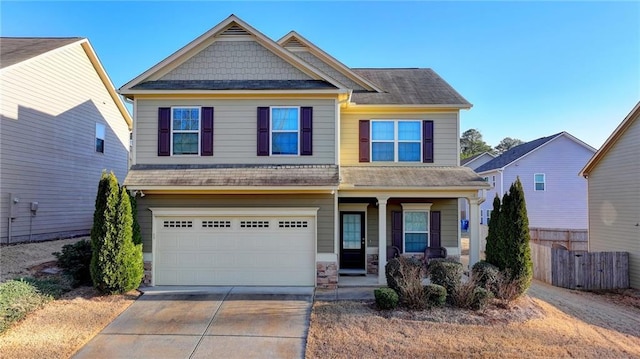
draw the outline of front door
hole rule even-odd
[[[341,212],[341,237],[340,268],[345,269],[365,269],[365,229],[364,212]]]

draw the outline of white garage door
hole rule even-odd
[[[315,282],[315,217],[298,217],[269,214],[261,216],[164,216],[155,218],[156,239],[154,245],[154,285],[262,285],[313,286]]]

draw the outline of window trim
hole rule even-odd
[[[269,106],[269,156],[288,157],[297,157],[301,156],[301,143],[302,139],[301,122],[301,106]],[[274,130],[273,121],[273,109],[279,109],[277,108],[292,109],[297,109],[297,140],[298,138],[297,145],[296,154],[273,154],[273,133],[292,133],[295,131],[289,130]]]
[[[103,123],[96,122],[95,125],[95,129],[94,148],[94,152],[104,154],[105,150],[106,138],[106,127]],[[102,140],[102,151],[99,151],[98,148],[97,140]],[[103,136],[101,139],[98,135],[98,130],[99,126],[102,128]]]
[[[189,157],[199,157],[201,154],[201,147],[202,125],[202,106],[171,106],[170,109],[170,156]],[[174,109],[198,109],[198,129],[197,133],[198,141],[197,150],[197,154],[175,154],[173,149],[174,139],[174,133],[196,133],[192,130],[174,130],[173,126],[174,118]]]
[[[538,191],[542,192],[546,191],[546,177],[545,173],[534,173],[534,191]],[[543,176],[542,177],[542,182],[538,182],[536,178],[539,175]],[[537,189],[537,184],[540,183],[541,183],[543,188],[541,189]]]
[[[413,252],[408,252],[406,244],[406,233],[425,233],[427,237],[426,247],[428,248],[430,244],[431,240],[431,209],[432,203],[402,203],[402,237],[403,253],[422,253],[425,251]],[[405,213],[425,213],[427,220],[427,227],[426,231],[412,231],[408,232],[405,220],[406,220]]]
[[[369,125],[369,154],[370,162],[395,163],[422,163],[424,159],[423,156],[424,147],[423,128],[424,125],[423,120],[417,119],[371,119]],[[375,142],[380,143],[393,143],[394,147],[394,161],[384,161],[374,160],[373,153],[373,145]],[[373,124],[376,122],[392,122],[394,127],[393,140],[373,140]],[[419,140],[399,140],[398,136],[399,130],[399,122],[417,122],[419,125]],[[399,143],[417,143],[419,144],[419,159],[415,161],[399,161]]]

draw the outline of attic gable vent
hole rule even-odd
[[[221,35],[237,36],[238,35],[249,35],[249,32],[248,32],[243,28],[236,24],[234,24],[222,32]]]
[[[292,39],[288,40],[284,46],[286,48],[305,48],[306,46],[297,39],[295,38],[290,38]]]

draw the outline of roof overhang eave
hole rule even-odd
[[[130,89],[126,90],[120,89],[118,93],[132,100],[137,95],[236,95],[259,94],[319,94],[323,95],[332,94],[340,95],[341,94],[348,94],[348,89],[294,89],[272,90],[136,90]]]
[[[195,193],[241,193],[245,194],[258,193],[324,193],[333,194],[338,188],[338,186],[273,186],[269,187],[265,186],[178,186],[156,185],[149,185],[139,184],[129,185],[125,184],[126,188],[131,191],[141,191],[146,194],[157,193],[161,193],[165,194],[170,193],[182,194]]]

